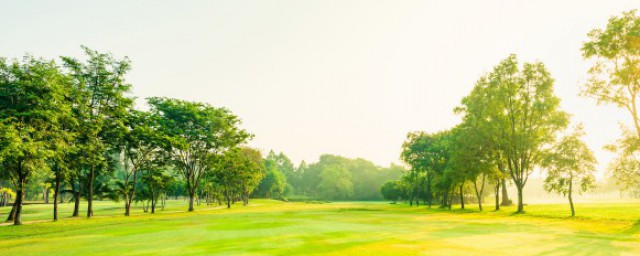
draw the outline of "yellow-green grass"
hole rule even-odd
[[[380,202],[346,202],[321,204],[289,203],[267,200],[253,200],[248,207],[236,204],[230,210],[223,207],[200,205],[194,213],[185,213],[186,203],[180,200],[169,202],[166,209],[153,215],[143,213],[139,205],[134,210],[134,216],[124,217],[121,203],[97,202],[94,218],[64,218],[58,222],[33,222],[50,218],[51,205],[25,205],[24,226],[0,226],[0,255],[164,255],[187,254],[256,255],[300,255],[315,254],[352,255],[576,255],[640,255],[640,203],[608,204],[577,204],[577,217],[569,219],[567,205],[528,205],[526,214],[513,214],[514,208],[509,206],[497,212],[490,209],[478,214],[476,205],[467,205],[467,210],[428,209],[424,206],[412,207],[402,204],[393,205]],[[69,215],[73,204],[62,204],[61,216]],[[10,208],[0,208],[0,213],[4,217]]]

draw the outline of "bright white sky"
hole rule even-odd
[[[417,130],[436,131],[452,127],[459,119],[451,111],[471,89],[477,79],[510,53],[516,53],[521,61],[543,61],[557,81],[556,90],[564,109],[573,114],[574,122],[584,122],[588,141],[604,168],[611,157],[601,147],[619,136],[619,122],[627,119],[622,110],[596,105],[595,101],[577,96],[580,84],[585,82],[587,66],[579,50],[590,29],[604,27],[609,17],[640,7],[640,1],[392,1],[298,0],[278,1],[10,1],[0,0],[0,56],[19,57],[27,52],[50,59],[60,55],[81,56],[81,44],[102,51],[109,51],[118,57],[129,56],[133,61],[133,70],[128,77],[134,87],[133,92],[140,100],[150,96],[165,96],[205,102],[229,108],[243,119],[245,128],[256,135],[250,145],[266,150],[283,151],[295,161],[316,161],[320,154],[329,153],[369,159],[380,165],[398,162],[400,147],[407,132]]]

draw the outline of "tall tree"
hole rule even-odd
[[[557,142],[555,146],[543,161],[543,165],[547,171],[547,176],[544,182],[545,191],[556,192],[567,197],[569,201],[571,212],[571,216],[575,216],[575,211],[573,201],[574,186],[578,186],[580,192],[583,192],[594,186],[595,180],[594,176],[596,160],[593,153],[585,143],[581,139],[584,135],[583,127],[578,126],[573,133],[566,136]]]
[[[469,135],[467,139],[473,139],[476,145],[481,145],[483,148],[482,154],[484,158],[493,163],[501,173],[498,177],[496,192],[497,196],[501,187],[502,191],[502,201],[500,205],[507,206],[512,204],[507,191],[507,182],[506,178],[510,175],[507,167],[506,158],[500,146],[505,138],[504,129],[507,129],[505,122],[500,122],[492,116],[498,112],[503,110],[503,106],[500,101],[500,95],[495,88],[490,87],[490,74],[480,78],[469,95],[464,97],[461,102],[461,106],[455,108],[454,112],[463,115],[463,124]]]
[[[496,66],[491,73],[480,79],[476,84],[472,93],[475,97],[470,97],[463,102],[467,116],[473,116],[478,108],[483,108],[483,113],[472,118],[482,127],[488,127],[485,133],[498,138],[492,139],[495,143],[497,164],[505,163],[509,174],[518,191],[518,212],[524,212],[523,190],[535,166],[539,166],[545,154],[545,148],[550,146],[554,141],[556,133],[566,128],[568,121],[568,114],[559,109],[560,99],[555,96],[553,90],[554,81],[542,63],[526,63],[520,67],[515,55],[511,55]],[[474,106],[476,100],[481,100],[482,105]]]
[[[165,149],[167,156],[185,180],[186,188],[189,198],[189,212],[194,210],[194,201],[198,186],[204,174],[213,170],[220,156],[228,150],[244,142],[252,136],[238,127],[240,119],[225,108],[216,108],[207,104],[167,98],[152,97],[148,99],[152,113],[156,115],[159,123],[158,128],[165,138]]]
[[[43,172],[48,170],[47,160],[53,157],[55,152],[52,141],[59,129],[60,117],[69,108],[65,103],[63,90],[68,86],[68,79],[60,71],[53,61],[40,60],[27,55],[22,62],[0,59],[0,157],[4,169],[10,172],[16,186],[16,198],[14,202],[14,207],[9,217],[17,225],[21,224],[22,205],[27,182],[36,172]]]
[[[130,62],[128,58],[117,60],[108,53],[101,53],[82,46],[87,58],[85,62],[69,57],[62,58],[74,79],[76,89],[78,93],[78,98],[75,103],[74,110],[79,123],[78,136],[79,157],[81,162],[79,172],[86,177],[88,191],[87,200],[87,216],[91,217],[93,213],[93,201],[96,175],[98,171],[105,170],[108,166],[107,152],[114,137],[118,136],[124,128],[123,122],[127,112],[134,100],[125,96],[130,91],[131,85],[126,82],[124,77],[130,69]]]
[[[618,157],[611,166],[615,176],[621,184],[635,186],[640,185],[640,166],[637,162],[640,157],[640,117],[638,113],[638,104],[640,93],[640,19],[635,9],[610,18],[605,29],[594,29],[588,35],[590,40],[583,45],[582,50],[584,58],[590,61],[592,65],[589,70],[590,78],[582,87],[582,95],[596,99],[599,104],[612,104],[626,111],[631,118],[632,127],[622,126],[623,133],[622,138],[606,148],[617,153]]]
[[[134,201],[137,180],[140,172],[146,170],[152,171],[158,161],[161,145],[160,135],[156,131],[157,127],[152,115],[146,112],[134,110],[130,110],[125,119],[125,124],[126,128],[123,135],[117,145],[119,148],[120,158],[125,174],[121,183],[122,191],[125,201],[125,216],[129,216],[132,202]]]

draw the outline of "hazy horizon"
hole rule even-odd
[[[101,2],[61,1],[17,2],[2,1],[0,56],[18,58],[26,53],[47,58],[62,56],[82,57],[80,45],[112,53],[117,57],[128,56],[133,62],[133,69],[128,76],[139,105],[146,96],[165,96],[204,102],[228,108],[243,119],[243,127],[256,136],[250,145],[262,149],[266,153],[271,149],[284,152],[297,164],[301,160],[312,162],[325,153],[364,158],[384,166],[399,161],[400,148],[407,132],[419,130],[433,132],[453,127],[459,120],[452,110],[471,89],[478,78],[511,53],[517,54],[520,62],[543,61],[556,81],[556,93],[562,100],[562,108],[572,114],[573,123],[584,123],[587,142],[599,159],[600,176],[612,156],[601,148],[620,136],[619,122],[628,120],[627,113],[611,106],[597,106],[595,101],[577,95],[581,85],[587,78],[587,64],[581,56],[580,48],[590,30],[604,27],[611,16],[640,7],[631,1],[481,1],[365,1],[247,1],[226,1],[150,4],[156,1],[105,1]]]

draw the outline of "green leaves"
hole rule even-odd
[[[618,154],[618,158],[610,164],[609,168],[619,183],[627,187],[637,185],[640,180],[640,167],[637,160],[640,153],[640,119],[638,115],[638,98],[640,94],[640,19],[637,15],[635,10],[624,12],[620,15],[610,18],[605,29],[594,29],[588,35],[590,40],[584,43],[582,50],[585,59],[592,61],[592,66],[589,71],[590,76],[588,81],[583,85],[581,95],[596,99],[599,104],[612,104],[627,111],[632,118],[632,129],[622,125],[623,136],[612,145],[606,146],[609,150]]]
[[[151,112],[157,122],[157,131],[162,133],[166,154],[168,158],[185,179],[190,199],[190,211],[193,211],[193,199],[201,179],[205,173],[216,170],[224,153],[245,142],[252,136],[239,127],[240,119],[225,108],[216,108],[206,104],[167,98],[152,97],[148,99],[148,103],[151,107]]]
[[[542,162],[542,166],[547,172],[547,176],[545,180],[545,189],[550,192],[556,192],[565,195],[569,193],[571,183],[577,182],[578,188],[582,191],[586,191],[594,185],[595,179],[593,175],[596,170],[595,165],[597,162],[593,153],[585,143],[581,139],[584,135],[583,128],[579,124],[572,133],[561,138],[545,156]]]

